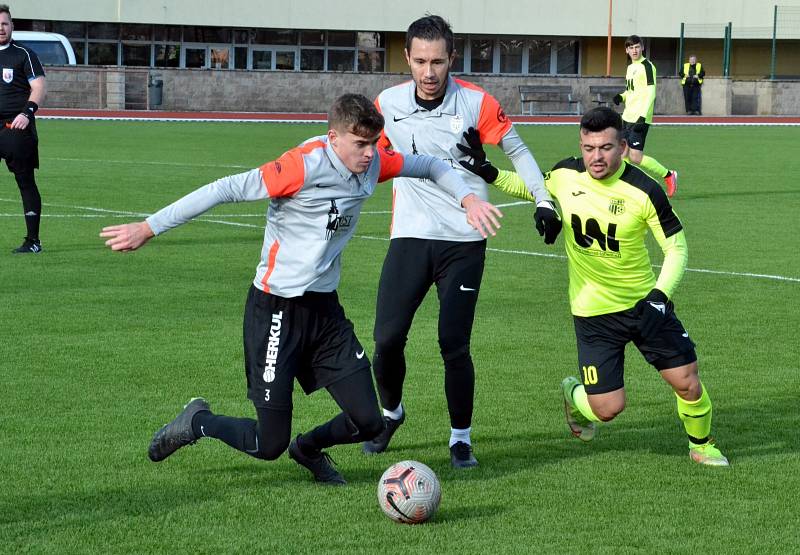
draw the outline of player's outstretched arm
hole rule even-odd
[[[107,239],[104,244],[109,247],[113,251],[131,251],[139,248],[155,235],[146,221],[104,227],[99,236]]]
[[[481,199],[473,193],[471,193],[462,199],[461,204],[465,209],[467,214],[467,222],[471,225],[486,239],[490,233],[494,237],[497,230],[501,227],[498,218],[502,218],[502,212],[492,204]]]
[[[456,199],[467,212],[467,222],[475,228],[485,239],[489,234],[495,235],[500,226],[498,218],[502,217],[502,212],[490,203],[481,199],[473,193],[468,184],[464,182],[460,175],[445,162],[432,156],[407,154],[403,158],[403,166],[396,175],[404,177],[411,177],[431,179],[440,187]]]

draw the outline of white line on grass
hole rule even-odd
[[[217,168],[246,169],[254,169],[250,166],[225,164],[202,164],[190,162],[183,163],[179,162],[148,161],[136,160],[106,160],[92,159],[72,158],[50,157],[42,160],[49,160],[67,162],[94,163],[105,163],[135,165],[154,165],[161,166],[184,167]]]
[[[78,209],[101,213],[90,215],[58,215],[49,217],[70,217],[77,218],[86,217],[93,218],[113,216],[138,217],[146,217],[151,214],[90,207],[43,203],[43,206]],[[691,272],[725,276],[757,278],[796,283],[800,283],[800,278],[776,275],[745,272],[736,272],[702,269],[686,268],[686,272]],[[565,255],[518,250],[492,248],[488,246],[487,251],[505,254],[561,259],[566,259]],[[264,225],[235,222],[217,219],[218,215],[212,218],[206,217],[197,218],[198,221],[236,227],[262,229]],[[354,235],[357,239],[389,242],[389,237],[382,237]],[[503,207],[530,204],[525,201],[497,205]],[[18,217],[20,214],[0,214],[0,217]],[[20,202],[16,200],[0,198],[0,202]],[[652,265],[658,269],[662,266]],[[248,214],[248,217],[256,215]],[[264,217],[263,214],[257,216]]]

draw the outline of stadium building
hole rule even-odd
[[[402,79],[407,70],[404,54],[404,30],[411,21],[428,12],[446,16],[456,32],[457,57],[453,69],[492,91],[511,112],[571,112],[604,100],[591,90],[619,85],[625,72],[624,38],[632,33],[644,37],[646,53],[658,69],[660,85],[657,113],[681,113],[682,100],[677,71],[689,53],[696,54],[707,71],[703,105],[707,113],[800,114],[800,69],[800,0],[784,0],[787,5],[741,0],[678,0],[668,3],[655,0],[571,0],[557,5],[543,0],[443,1],[435,3],[418,1],[361,3],[308,0],[303,2],[231,0],[223,4],[201,0],[88,0],[78,3],[61,0],[31,0],[11,6],[17,30],[57,32],[69,37],[79,65],[72,68],[51,68],[50,105],[80,108],[157,108],[175,110],[323,111],[333,97],[347,89],[372,94]],[[549,103],[526,102],[522,89],[554,85],[570,90]],[[157,80],[163,83],[158,104],[150,96]]]

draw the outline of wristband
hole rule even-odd
[[[21,113],[30,120],[33,119],[35,113],[39,108],[38,104],[32,101],[28,101],[24,109]]]

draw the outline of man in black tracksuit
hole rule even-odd
[[[9,171],[13,173],[21,194],[27,233],[23,244],[11,252],[18,253],[39,253],[42,249],[39,237],[39,227],[41,212],[41,198],[34,177],[34,171],[39,166],[38,141],[35,126],[34,115],[45,96],[45,77],[40,61],[32,50],[12,40],[13,25],[9,7],[3,4],[0,8],[0,67],[2,71],[0,85],[0,158],[5,159]]]

